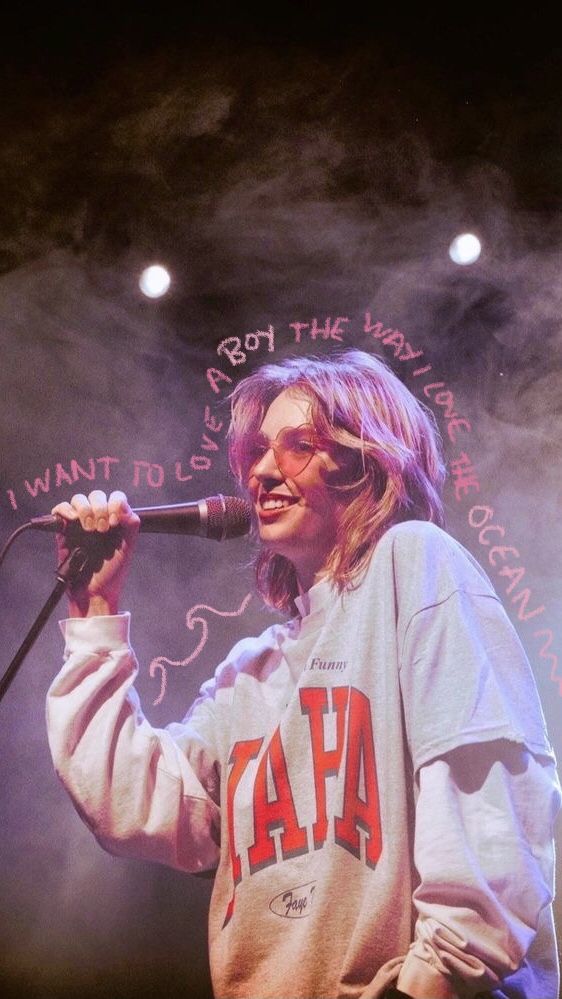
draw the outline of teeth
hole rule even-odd
[[[277,499],[265,499],[262,503],[262,508],[266,510],[282,508],[291,505],[291,501],[288,497],[285,501],[285,499],[275,498]]]

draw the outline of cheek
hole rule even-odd
[[[342,507],[344,506],[338,496],[333,490],[327,489],[324,483],[317,483],[306,490],[305,496],[306,502],[306,506],[312,515],[326,525],[333,525],[339,521]]]

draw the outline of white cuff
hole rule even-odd
[[[65,656],[78,652],[93,653],[107,649],[116,650],[129,647],[130,620],[130,612],[114,615],[101,615],[83,618],[70,618],[59,621],[59,626],[65,640]]]
[[[406,957],[395,986],[415,999],[458,999],[458,993],[454,990],[451,980],[411,951]]]

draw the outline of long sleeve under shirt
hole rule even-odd
[[[324,581],[299,600],[300,617],[238,643],[201,692],[185,720],[155,731],[143,717],[133,683],[138,668],[128,642],[128,615],[67,621],[65,663],[48,694],[48,730],[54,762],[79,811],[102,845],[111,852],[154,860],[187,871],[217,868],[209,919],[211,973],[217,998],[378,999],[391,982],[416,996],[439,999],[489,992],[497,999],[558,999],[558,969],[552,916],[553,870],[552,824],[560,805],[560,790],[532,675],[517,637],[483,570],[459,544],[432,524],[410,522],[390,529],[379,542],[360,588],[340,597]]]

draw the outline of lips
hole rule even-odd
[[[298,497],[282,493],[266,492],[262,492],[258,498],[258,512],[260,517],[264,515],[273,515],[288,509],[298,503]]]

